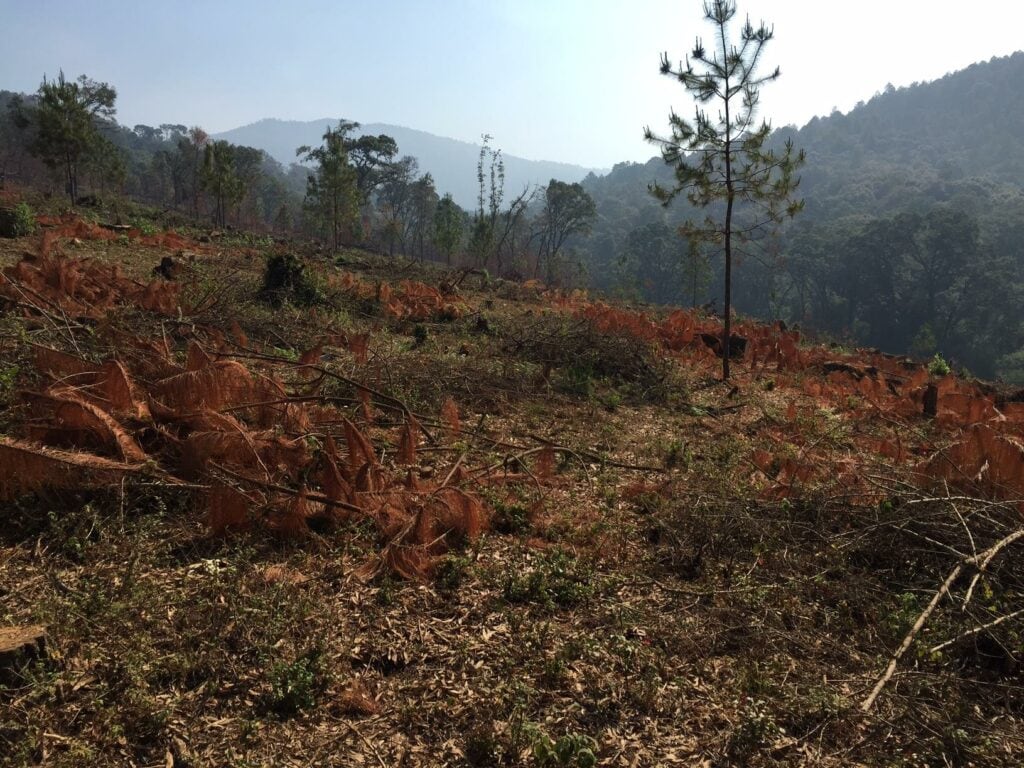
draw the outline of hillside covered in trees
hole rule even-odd
[[[1024,121],[1024,52],[972,66],[935,82],[885,91],[847,113],[815,119],[802,128],[782,127],[772,137],[778,146],[788,139],[807,152],[800,190],[806,209],[780,237],[764,241],[742,259],[734,288],[739,311],[763,318],[778,318],[892,352],[941,353],[978,374],[1022,381],[1024,371],[1024,142],[1015,127]],[[689,255],[674,229],[689,213],[682,201],[666,210],[648,193],[648,185],[669,179],[669,171],[658,157],[645,164],[623,163],[603,177],[590,176],[583,185],[597,203],[598,219],[582,253],[592,287],[660,303],[703,304],[719,293],[721,262],[705,255]]]
[[[424,150],[440,175],[473,200],[466,210],[392,136],[344,119],[318,127],[267,121],[237,135],[259,141],[280,154],[285,144],[306,139],[311,143],[292,147],[294,161],[285,166],[262,149],[214,137],[199,127],[174,124],[122,126],[116,122],[116,88],[82,76],[72,81],[62,74],[55,80],[44,80],[36,94],[29,95],[0,91],[0,178],[34,189],[48,198],[65,196],[72,205],[124,207],[127,200],[163,208],[183,222],[209,221],[221,228],[254,229],[283,236],[297,235],[319,239],[333,246],[355,245],[381,252],[491,270],[500,275],[567,280],[576,275],[563,269],[565,247],[572,237],[587,233],[594,205],[578,183],[550,179],[544,186],[534,181],[540,173],[559,171],[578,179],[586,170],[566,164],[535,162],[505,156],[485,135],[477,146],[400,128],[393,132]],[[452,176],[453,168],[467,179]]]
[[[740,312],[764,319],[780,319],[848,342],[926,357],[940,354],[977,375],[1024,382],[1024,143],[1012,128],[1024,119],[1024,96],[1014,84],[1024,80],[1024,52],[976,65],[932,83],[887,89],[849,112],[815,119],[802,128],[780,127],[769,141],[779,147],[788,139],[807,153],[799,191],[806,208],[791,226],[739,254],[734,302]],[[663,304],[702,305],[718,297],[723,262],[713,253],[689,252],[676,228],[690,213],[683,200],[666,209],[648,192],[650,184],[668,180],[671,172],[658,157],[646,163],[622,163],[603,176],[592,173],[576,184],[584,168],[510,158],[488,144],[476,146],[406,129],[344,122],[346,160],[355,170],[358,215],[347,222],[343,240],[384,252],[486,269],[501,276],[530,278]],[[316,145],[326,125],[267,120],[217,137],[179,124],[119,126],[112,112],[99,120],[98,138],[80,164],[81,185],[94,196],[121,193],[139,201],[231,226],[331,238],[309,181],[316,162],[296,155],[299,138]],[[32,152],[33,132],[11,107],[37,99],[0,91],[0,174],[59,194],[64,178]],[[543,186],[533,180],[550,171],[552,180]]]
[[[436,135],[420,130],[382,123],[366,123],[356,131],[357,135],[386,135],[395,139],[403,154],[416,157],[422,170],[431,174],[438,189],[449,194],[463,208],[472,209],[476,202],[478,191],[476,172],[481,145]],[[232,143],[260,148],[286,166],[295,161],[295,147],[317,142],[326,127],[338,123],[338,117],[309,121],[292,121],[267,119],[214,135],[215,139],[223,139]],[[504,154],[506,188],[517,193],[524,188],[546,184],[551,177],[569,183],[579,182],[590,173],[606,172],[567,163],[528,159]]]

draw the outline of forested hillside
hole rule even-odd
[[[935,82],[897,89],[891,87],[848,113],[815,119],[801,129],[782,128],[773,137],[778,144],[790,139],[808,154],[800,190],[807,208],[780,238],[764,243],[741,262],[735,289],[739,310],[764,318],[781,318],[891,351],[930,355],[937,351],[982,375],[1024,376],[1024,287],[1024,140],[1017,129],[1024,117],[1024,52],[973,66]],[[605,177],[590,177],[583,185],[596,200],[599,218],[584,255],[593,286],[610,291],[626,291],[662,303],[703,303],[719,293],[719,261],[688,257],[673,228],[688,215],[682,200],[664,211],[647,191],[648,184],[670,178],[660,158],[645,164],[621,164]]]
[[[204,218],[220,209],[220,225],[286,229],[299,222],[308,171],[298,165],[284,166],[258,148],[214,141],[202,128],[175,124],[123,126],[117,122],[113,110],[107,118],[96,121],[96,128],[79,132],[75,139],[80,157],[75,163],[78,191],[86,203],[95,203],[101,198],[126,198],[179,211],[184,215]],[[59,196],[67,192],[66,170],[55,160],[61,153],[61,147],[40,140],[40,127],[30,118],[38,103],[38,94],[26,95],[0,90],[0,179],[31,187],[44,194]],[[70,87],[80,87],[80,82],[68,81]]]
[[[539,277],[562,282],[578,278],[567,246],[571,239],[588,232],[594,205],[579,184],[541,175],[556,173],[579,179],[586,170],[569,164],[528,161],[506,155],[484,135],[479,146],[406,129],[346,121],[300,124],[266,121],[229,134],[232,140],[211,136],[200,127],[175,124],[121,126],[116,119],[116,88],[83,76],[71,81],[62,72],[57,80],[44,81],[35,95],[0,91],[0,184],[9,181],[84,207],[110,206],[121,211],[117,219],[132,219],[129,201],[158,206],[177,216],[178,223],[208,221],[221,228],[255,229],[283,236],[301,235],[337,246],[356,245],[393,256],[405,256],[492,271],[502,276]],[[450,183],[469,201],[465,210],[447,188]],[[286,167],[266,150],[290,157]],[[391,133],[373,133],[378,128],[393,129]],[[424,152],[423,164],[412,151]]]
[[[396,125],[373,123],[363,125],[356,131],[357,135],[386,135],[395,139],[403,155],[414,156],[418,161],[420,170],[431,174],[438,189],[451,195],[461,207],[471,209],[476,205],[478,192],[476,173],[481,144],[462,141]],[[218,134],[214,138],[259,148],[285,165],[295,161],[295,148],[304,144],[317,143],[325,128],[338,122],[337,117],[304,122],[267,119]],[[569,183],[578,182],[595,170],[567,163],[526,159],[505,153],[504,158],[506,189],[516,194],[526,187],[546,184],[552,178]]]
[[[937,353],[977,375],[1024,383],[1024,141],[1017,129],[1024,116],[1024,53],[976,65],[932,83],[887,89],[848,113],[816,118],[802,128],[782,127],[771,137],[778,147],[788,139],[807,153],[800,190],[806,208],[786,230],[740,254],[733,294],[738,311],[763,319],[781,319],[858,344],[927,357]],[[602,292],[666,304],[705,304],[720,294],[722,262],[715,253],[689,252],[676,230],[689,212],[683,199],[665,209],[649,194],[649,184],[671,178],[660,157],[643,164],[622,163],[605,176],[588,173],[574,165],[528,161],[504,155],[498,147],[479,146],[392,126],[343,123],[346,161],[355,170],[358,215],[347,222],[344,239],[376,250],[479,268],[504,276],[539,278],[568,288],[584,283]],[[295,164],[300,144],[319,145],[326,124],[266,120],[217,137],[180,124],[121,126],[111,116],[99,122],[100,130],[78,168],[82,188],[94,196],[121,194],[219,224],[327,238],[323,201],[309,184],[316,163]],[[33,128],[18,125],[15,94],[0,91],[0,176],[59,194],[65,181],[32,150]]]

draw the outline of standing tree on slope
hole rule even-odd
[[[61,70],[56,80],[44,79],[38,90],[34,104],[27,107],[18,98],[14,103],[17,125],[33,129],[33,137],[29,144],[29,151],[51,169],[62,169],[65,181],[65,188],[73,206],[79,199],[79,173],[83,165],[103,153],[116,155],[117,151],[100,132],[100,124],[111,121],[115,113],[116,90],[108,84],[94,81],[83,75],[76,80],[67,80]]]
[[[804,204],[793,197],[800,180],[794,173],[804,161],[804,152],[795,153],[789,140],[781,153],[764,146],[772,130],[768,121],[754,127],[761,86],[781,76],[778,67],[770,75],[758,76],[756,72],[764,47],[773,38],[773,31],[762,22],[756,29],[747,18],[741,30],[739,46],[729,41],[729,25],[737,13],[734,0],[705,0],[704,17],[715,27],[713,51],[708,51],[699,37],[686,63],[673,66],[663,53],[660,72],[679,81],[696,101],[695,120],[691,123],[672,111],[669,118],[671,137],[660,137],[645,129],[645,139],[660,146],[663,160],[674,169],[676,180],[671,189],[654,184],[650,191],[666,206],[682,192],[695,208],[710,209],[702,222],[688,221],[679,230],[692,244],[706,243],[723,249],[725,264],[724,295],[724,324],[722,341],[723,381],[730,376],[731,294],[733,256],[746,243],[757,240],[788,217],[794,216]],[[714,120],[702,108],[713,102],[719,109]]]
[[[332,250],[338,251],[345,235],[353,233],[359,225],[360,194],[357,183],[357,174],[350,162],[345,140],[353,124],[341,121],[336,129],[326,128],[321,147],[302,146],[295,151],[307,161],[316,164],[314,171],[308,177],[304,207],[309,215],[331,234]]]

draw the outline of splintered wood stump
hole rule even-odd
[[[928,384],[927,388],[924,394],[923,405],[923,413],[926,417],[933,418],[937,415],[938,401],[938,390],[936,385],[932,384]]]
[[[741,360],[744,356],[747,343],[747,338],[734,334],[730,334],[729,341],[730,348],[729,353],[731,359]],[[701,333],[700,338],[706,346],[713,350],[718,357],[723,357],[722,342],[722,336],[708,333]]]
[[[25,661],[44,658],[46,651],[46,628],[42,626],[25,626],[23,627],[0,627],[0,672],[10,669]]]
[[[0,206],[0,237],[9,238],[13,238],[18,236],[17,225],[17,217],[13,207],[5,206]]]

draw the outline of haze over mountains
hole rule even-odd
[[[459,205],[470,210],[475,209],[478,195],[477,172],[480,144],[438,136],[424,131],[380,123],[362,124],[356,134],[385,134],[397,140],[400,156],[410,155],[418,159],[421,172],[431,172],[439,191],[451,194]],[[303,145],[318,146],[326,127],[337,125],[339,118],[326,118],[310,121],[289,121],[270,118],[217,134],[213,137],[263,150],[286,166],[296,161],[296,148]],[[503,152],[506,173],[505,188],[507,193],[516,194],[527,185],[545,185],[553,178],[564,182],[579,182],[592,172],[599,175],[608,169],[593,169],[562,162],[525,159]],[[492,148],[501,149],[500,141],[491,141]]]
[[[818,191],[822,184],[831,192],[836,184],[846,184],[868,173],[903,174],[911,168],[917,174],[940,168],[945,176],[981,176],[1016,186],[1024,185],[1024,153],[1018,128],[1024,124],[1024,101],[1019,97],[1024,75],[1024,52],[982,62],[932,82],[884,91],[848,112],[813,118],[805,127],[779,126],[777,139],[791,138],[808,153],[804,189]],[[382,123],[364,123],[356,134],[387,134],[397,140],[400,156],[410,155],[418,159],[420,171],[432,173],[438,190],[451,193],[460,206],[472,210],[476,205],[477,192],[476,169],[481,145],[410,128]],[[616,166],[614,175],[607,169],[590,168],[554,160],[532,160],[505,153],[506,193],[514,194],[527,184],[545,184],[552,178],[567,182],[582,181],[591,173],[604,178],[602,183],[588,182],[592,188],[617,187],[616,177],[637,177],[634,190],[646,193],[646,185],[656,178],[667,179],[667,171],[653,150],[649,164],[624,163]],[[325,128],[338,123],[338,117],[299,122],[269,118],[217,134],[213,137],[261,149],[286,166],[296,161],[296,147],[319,144]],[[873,212],[890,208],[883,195],[874,201],[862,201]],[[500,139],[492,142],[492,147],[501,149]],[[819,202],[815,194],[809,202],[813,206]]]

